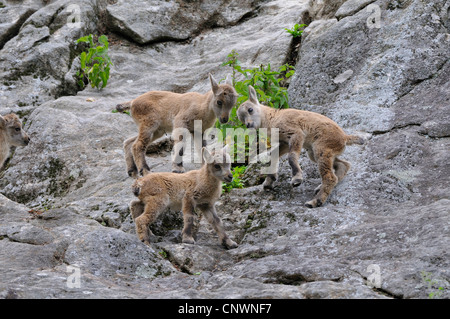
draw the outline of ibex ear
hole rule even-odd
[[[252,87],[254,86],[249,85],[249,98],[250,102],[252,102],[254,104],[259,105],[259,100],[258,102],[257,94],[254,88]]]
[[[233,86],[233,83],[229,74],[228,74],[226,78],[226,81],[225,81],[227,85]]]
[[[0,128],[2,128],[6,127],[6,122],[4,118],[0,115]]]
[[[202,150],[202,157],[205,163],[206,162],[208,164],[212,163],[214,159],[213,158],[213,157],[206,147],[203,147]]]
[[[219,86],[217,82],[214,78],[210,72],[209,75],[209,76],[211,84],[212,90],[215,95],[217,95],[218,90],[219,88]]]

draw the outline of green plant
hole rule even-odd
[[[270,63],[266,65],[262,65],[258,68],[248,69],[242,70],[239,66],[240,73],[244,75],[245,79],[240,82],[236,82],[235,86],[236,90],[240,96],[240,102],[248,100],[248,86],[252,85],[257,92],[261,103],[274,108],[289,108],[287,88],[282,86],[281,82],[292,76],[294,73],[294,67],[286,64],[279,67],[278,71],[272,70]]]
[[[429,299],[437,299],[441,297],[442,297],[443,293],[444,293],[445,289],[441,284],[440,286],[440,280],[435,278],[434,277],[432,273],[423,271],[422,270],[421,275],[423,282],[427,284],[427,289],[432,291],[428,294]]]
[[[240,104],[248,99],[248,86],[252,85],[259,95],[260,102],[275,108],[289,108],[287,88],[282,86],[281,83],[292,76],[295,72],[295,68],[288,64],[283,65],[278,68],[278,70],[273,70],[270,63],[256,68],[243,69],[238,58],[239,54],[234,50],[227,56],[227,60],[221,66],[228,66],[232,68],[232,83],[239,95],[236,108],[238,108]],[[241,81],[237,81],[237,75],[240,74],[245,78]]]
[[[291,34],[294,38],[298,37],[302,37],[301,36],[303,32],[305,27],[307,27],[307,25],[305,24],[295,24],[293,28],[289,29],[287,28],[283,29],[288,33]]]
[[[227,55],[227,61],[226,61],[220,66],[230,66],[232,69],[232,83],[234,87],[236,83],[236,76],[237,68],[240,67],[240,63],[238,59],[239,54],[233,49],[231,53]]]
[[[236,106],[232,109],[229,122],[225,124],[220,124],[217,120],[216,127],[221,131],[222,139],[220,142],[233,143],[229,138],[234,138],[234,154],[244,154],[245,157],[249,152],[249,145],[255,142],[255,136],[246,135],[246,127],[239,120],[237,116],[237,110],[241,104],[248,99],[248,86],[251,85],[257,90],[261,102],[271,107],[278,108],[288,108],[288,97],[287,88],[281,85],[284,81],[293,75],[295,71],[294,67],[288,64],[283,65],[276,71],[273,70],[270,64],[259,66],[261,67],[244,69],[238,59],[239,55],[234,49],[227,57],[227,59],[221,66],[227,66],[232,68],[232,82],[239,96],[237,102]],[[227,135],[227,129],[234,129],[234,137]],[[243,163],[232,164],[235,166],[243,165]]]
[[[117,113],[121,113],[125,114],[129,116],[131,116],[131,113],[129,111],[119,112],[116,110],[112,110],[111,112],[116,114]]]
[[[109,56],[108,55],[108,50],[109,44],[107,36],[102,35],[98,38],[98,42],[96,45],[94,42],[92,33],[88,36],[85,36],[78,39],[76,43],[85,43],[89,44],[89,48],[81,53],[80,60],[81,67],[79,72],[77,72],[78,79],[78,83],[81,88],[85,88],[86,82],[90,83],[92,88],[100,89],[106,87],[110,74],[110,67],[113,65]]]
[[[244,185],[241,179],[247,167],[245,166],[237,166],[232,169],[233,181],[230,183],[223,183],[223,192],[230,192],[232,188],[233,189],[236,188],[240,189],[244,188]]]

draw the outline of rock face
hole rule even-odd
[[[337,19],[317,20],[306,30],[301,49],[299,63],[305,72],[297,72],[291,83],[290,94],[291,106],[325,113],[344,126],[367,132],[387,131],[396,126],[394,110],[402,97],[407,97],[410,92],[425,81],[441,76],[448,76],[443,68],[448,61],[449,42],[446,24],[448,13],[445,3],[432,2],[425,4],[415,1],[378,1],[367,6],[371,1],[347,1],[338,11]],[[377,19],[376,24],[372,20],[372,16]],[[319,58],[325,51],[327,56]],[[417,28],[417,23],[423,27]]]
[[[206,28],[223,27],[235,25],[245,18],[254,14],[259,7],[263,0],[227,1],[212,1],[204,0],[196,2],[173,1],[120,1],[107,7],[108,25],[113,29],[130,38],[134,41],[140,44],[148,44],[154,42],[171,40],[176,41],[187,40],[196,35]]]
[[[46,5],[39,1],[19,5],[5,0],[1,15],[0,38],[0,114],[14,111],[21,114],[32,143],[16,150],[0,178],[0,296],[8,298],[407,298],[449,297],[450,257],[448,154],[449,142],[450,73],[448,57],[450,42],[449,3],[443,0],[427,3],[418,0],[340,1],[147,1],[78,1],[54,1]],[[115,105],[151,90],[209,91],[208,72],[222,79],[230,70],[219,66],[235,48],[244,67],[262,64],[283,65],[290,57],[292,39],[282,28],[311,21],[303,35],[295,74],[289,88],[291,107],[323,113],[336,121],[349,133],[358,133],[367,137],[366,145],[348,147],[343,156],[353,164],[347,178],[336,187],[325,206],[311,210],[303,206],[321,180],[316,167],[304,156],[300,159],[306,181],[294,190],[289,184],[290,170],[286,160],[281,160],[279,180],[273,192],[263,191],[253,167],[247,173],[252,186],[223,195],[216,207],[231,238],[239,243],[237,250],[225,251],[208,223],[202,220],[196,246],[181,244],[182,213],[169,211],[151,227],[158,239],[151,247],[138,242],[127,204],[133,199],[123,157],[122,141],[138,132],[129,116],[111,113]],[[110,55],[114,64],[109,85],[101,91],[88,89],[78,92],[73,79],[77,66],[75,39],[99,29],[110,31]],[[171,170],[170,144],[165,138],[146,158],[153,171]],[[80,25],[71,18],[81,11]]]
[[[14,1],[6,2],[5,7],[0,9],[13,16],[19,17],[14,26],[4,33],[9,40],[4,45],[0,45],[1,50],[0,61],[0,75],[2,79],[0,101],[4,107],[18,106],[23,107],[30,106],[34,107],[69,92],[73,93],[76,89],[74,81],[66,83],[66,76],[71,70],[71,66],[75,56],[75,40],[85,34],[93,32],[96,28],[97,18],[93,1],[77,1],[75,5],[62,1],[56,1],[38,10],[40,0],[15,6]],[[75,16],[83,17],[78,24]]]

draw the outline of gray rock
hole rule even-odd
[[[117,277],[123,275],[129,276],[133,274],[136,279],[141,278],[150,279],[159,276],[168,276],[175,270],[171,264],[160,257],[155,250],[139,242],[136,236],[125,233],[121,231],[109,228],[98,227],[92,232],[85,234],[85,236],[75,241],[67,248],[64,258],[65,262],[71,265],[76,265],[85,271],[99,277]]]
[[[347,0],[309,0],[309,11],[312,18],[313,16],[313,20],[320,20],[333,18],[338,10],[345,4]]]
[[[357,286],[346,284],[342,284],[334,282],[321,281],[319,282],[307,283],[302,286],[302,292],[307,299],[387,299],[388,297],[381,295],[383,294],[377,295],[367,287],[361,286]]]
[[[154,17],[170,41],[138,46],[139,41],[157,41],[141,25],[145,17],[124,9],[139,2],[78,2],[88,11],[81,31],[68,30],[66,5],[60,0],[44,7],[38,6],[1,50],[0,71],[6,76],[20,75],[20,79],[2,83],[0,112],[22,111],[26,119],[25,128],[31,138],[30,146],[16,149],[0,181],[0,296],[7,298],[393,298],[449,298],[449,209],[448,151],[450,147],[448,122],[449,83],[447,2],[439,1],[429,4],[422,1],[373,1],[382,11],[381,29],[370,29],[367,25],[368,13],[359,1],[276,1],[260,2],[204,2],[193,4],[181,14],[174,14],[179,2],[166,2],[165,12],[181,25],[192,22],[192,27],[180,31],[165,23],[160,12]],[[308,16],[313,20],[304,32],[296,72],[289,88],[291,106],[323,113],[334,119],[349,133],[358,133],[366,138],[366,145],[348,147],[342,157],[350,161],[353,167],[343,182],[337,186],[324,206],[313,210],[303,207],[321,181],[316,165],[303,154],[300,161],[304,174],[304,183],[294,190],[290,184],[291,171],[286,158],[281,159],[279,177],[272,192],[262,190],[258,164],[248,169],[245,177],[248,187],[223,194],[216,207],[228,234],[240,247],[229,251],[220,246],[215,232],[205,220],[201,220],[196,245],[181,244],[182,219],[180,212],[164,212],[152,227],[156,242],[148,246],[138,241],[128,206],[133,197],[123,158],[122,142],[138,131],[128,115],[111,113],[115,105],[150,90],[192,91],[205,92],[210,89],[207,75],[210,71],[220,80],[231,70],[220,66],[232,49],[237,49],[242,66],[249,67],[270,62],[275,67],[288,61],[292,38],[283,31]],[[109,85],[101,91],[88,88],[76,94],[73,77],[79,63],[69,45],[84,32],[94,32],[99,22],[117,23],[117,31],[127,39],[111,34],[110,54],[114,64]],[[155,172],[169,171],[171,167],[171,143],[168,135],[152,146],[146,160]],[[191,39],[184,42],[172,41],[178,34]],[[76,96],[55,97],[57,92],[70,92]],[[61,64],[50,69],[52,58]],[[10,7],[8,12],[23,12],[17,7]],[[37,70],[26,74],[22,70],[31,67]],[[37,96],[34,107],[31,92]],[[188,171],[197,165],[187,164]]]
[[[447,39],[448,30],[442,22],[449,18],[437,21],[433,17],[444,9],[444,2],[438,1],[435,8],[430,2],[426,4],[418,1],[409,1],[400,9],[390,9],[389,1],[375,1],[375,5],[379,6],[382,11],[381,20],[381,28],[374,28],[366,22],[372,13],[362,10],[340,20],[318,21],[305,31],[299,57],[300,72],[296,72],[289,89],[291,106],[326,114],[343,126],[364,131],[386,131],[392,128],[395,116],[393,107],[398,100],[413,90],[418,84],[439,74],[448,59],[447,54],[450,43]],[[346,72],[354,72],[347,80],[335,82],[336,77]],[[347,2],[343,6],[349,5],[353,2]],[[417,28],[417,23],[424,27]]]
[[[429,79],[421,82],[414,87],[409,93],[403,96],[394,104],[395,116],[394,127],[402,127],[416,125],[421,125],[420,132],[431,137],[444,137],[449,136],[448,125],[449,114],[446,111],[449,104],[449,93],[450,88],[449,79],[450,63],[447,61],[439,71]]]
[[[106,9],[108,24],[112,29],[132,39],[140,44],[146,44],[161,41],[175,41],[186,40],[202,32],[204,29],[214,27],[223,27],[237,24],[244,17],[250,15],[257,9],[262,1],[245,0],[247,1],[206,1],[186,3],[175,1],[152,1],[143,3],[142,1],[118,1],[116,4],[108,5]]]
[[[348,0],[350,1],[346,1],[342,6],[341,5],[335,15],[335,17],[339,20],[347,16],[353,15],[354,14],[367,6],[372,3],[376,1],[377,0]]]
[[[53,236],[49,232],[37,227],[30,225],[24,225],[19,223],[4,227],[0,228],[0,236],[6,236],[10,241],[19,242],[36,245],[43,245],[51,243],[53,240]]]
[[[1,14],[0,19],[0,49],[12,38],[18,33],[20,28],[27,18],[41,7],[42,3],[41,5],[38,1],[23,1],[20,5],[13,2],[4,4],[3,1],[0,10]]]
[[[91,33],[96,29],[97,17],[95,13],[97,7],[92,1],[86,0],[68,2],[64,1],[56,1],[39,9],[41,5],[25,3],[21,10],[24,11],[18,21],[19,26],[14,27],[17,31],[17,35],[13,34],[13,38],[8,38],[4,45],[0,45],[0,74],[4,88],[0,93],[0,101],[5,107],[24,106],[36,106],[62,95],[66,92],[72,93],[77,90],[75,82],[65,84],[65,77],[71,67],[76,52],[75,40],[87,33]],[[74,23],[71,18],[77,11],[81,19],[79,24]],[[19,10],[12,6],[13,10]]]

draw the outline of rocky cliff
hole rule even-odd
[[[407,298],[449,297],[450,259],[449,151],[450,147],[450,1],[440,0],[427,1],[415,0],[299,0],[147,1],[76,0],[72,1],[4,1],[0,2],[0,113],[18,112],[31,139],[30,146],[16,149],[0,176],[0,296],[10,298]],[[151,90],[190,91],[209,91],[208,72],[222,79],[230,70],[220,66],[232,49],[238,50],[243,66],[296,62],[296,72],[289,86],[290,107],[323,113],[337,122],[348,132],[366,136],[366,145],[348,147],[343,157],[352,163],[351,171],[342,184],[336,187],[325,206],[314,210],[303,207],[320,181],[317,170],[305,155],[301,159],[306,181],[296,190],[289,185],[290,168],[283,160],[275,191],[265,193],[259,184],[224,195],[216,207],[228,232],[240,247],[227,252],[217,243],[215,232],[202,220],[196,246],[180,244],[181,217],[179,212],[168,212],[152,228],[160,240],[149,247],[138,241],[127,204],[133,199],[123,157],[122,142],[138,130],[127,115],[111,113],[115,105]],[[79,67],[77,38],[90,33],[107,33],[111,41],[110,54],[114,64],[109,85],[101,91],[89,88],[79,91],[74,76]],[[161,142],[157,151],[148,154],[147,161],[154,171],[170,171],[170,146]],[[299,45],[283,30],[297,23],[309,24]]]

